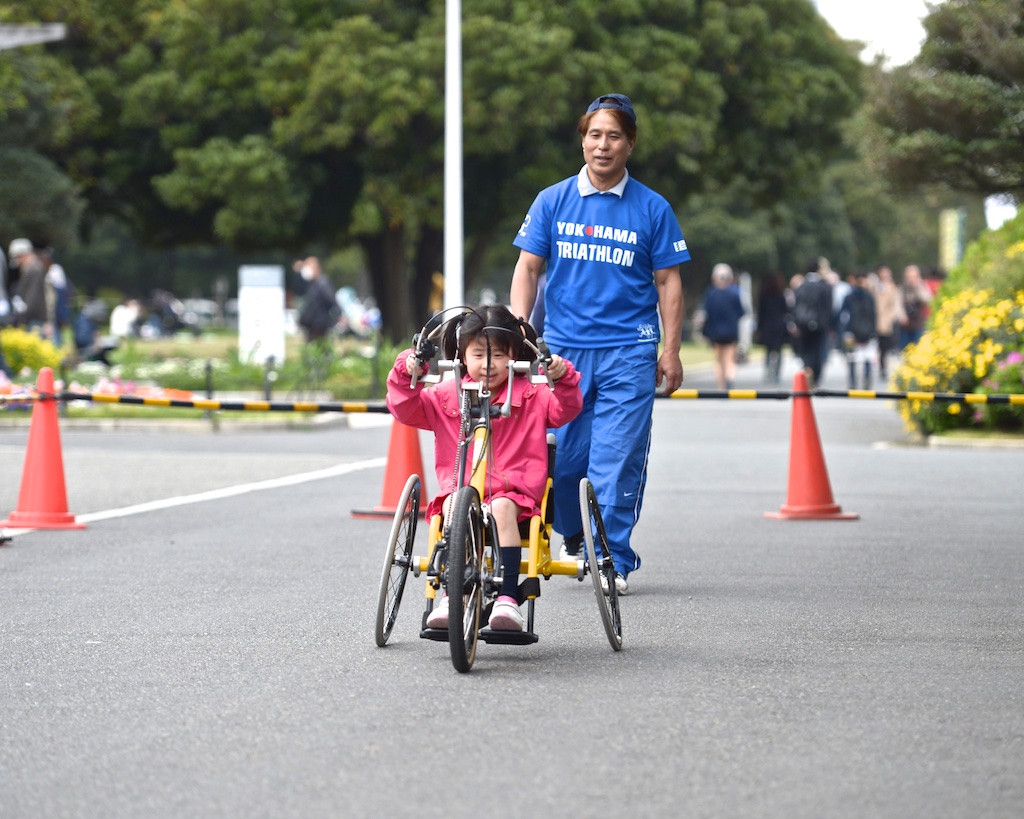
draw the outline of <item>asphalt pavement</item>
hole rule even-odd
[[[472,816],[803,817],[1019,817],[1024,799],[1024,502],[1024,449],[928,447],[907,435],[890,402],[824,398],[812,402],[833,499],[858,520],[792,521],[765,518],[787,501],[793,407],[790,401],[658,400],[648,490],[634,542],[644,561],[623,601],[624,650],[608,646],[590,584],[560,577],[544,583],[537,607],[538,644],[524,647],[482,646],[471,674],[455,674],[444,645],[418,639],[422,581],[412,579],[388,647],[373,644],[374,610],[389,522],[352,517],[381,503],[390,421],[370,416],[300,431],[100,431],[61,426],[68,507],[87,529],[18,533],[0,552],[0,817],[468,817]],[[28,429],[0,428],[0,516],[16,508]],[[762,387],[759,360],[742,367],[737,387]],[[694,368],[685,386],[711,388],[710,372]],[[841,369],[832,361],[825,386],[845,388]],[[425,470],[432,468],[426,435],[420,438]]]

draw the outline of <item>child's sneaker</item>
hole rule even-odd
[[[449,624],[449,605],[448,596],[444,594],[435,604],[427,618],[426,623],[426,628],[437,629],[447,629]]]
[[[488,625],[492,630],[501,631],[524,631],[524,620],[516,600],[509,596],[500,596],[494,603]]]

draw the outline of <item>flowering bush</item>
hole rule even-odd
[[[967,289],[948,298],[939,305],[932,317],[929,328],[918,344],[905,349],[903,361],[894,376],[894,386],[901,391],[945,392],[991,394],[1024,394],[1021,377],[1024,358],[1024,290],[1017,291],[1012,297],[998,298],[991,291]],[[912,400],[900,403],[900,413],[906,424],[926,434],[973,426],[1024,431],[1024,407],[1005,405],[964,405],[960,403]]]
[[[985,394],[1024,394],[1024,354],[1019,350],[1014,350],[998,362],[981,384],[978,392]],[[990,429],[1004,429],[1019,430],[1024,429],[1024,408],[1001,404],[987,404],[981,406],[975,414],[975,420]]]
[[[38,335],[16,328],[10,327],[0,331],[0,342],[8,368],[13,375],[25,369],[36,371],[43,367],[58,368],[63,360],[63,353],[51,343],[42,339]]]

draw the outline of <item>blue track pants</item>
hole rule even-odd
[[[640,513],[645,485],[650,442],[658,349],[654,343],[620,348],[584,349],[552,346],[553,351],[572,362],[580,373],[584,404],[582,414],[565,426],[555,430],[557,441],[554,484],[554,528],[563,535],[572,535],[582,530],[578,485],[582,477],[588,477],[595,488],[617,572],[625,576],[641,566],[640,556],[631,548],[630,537]]]

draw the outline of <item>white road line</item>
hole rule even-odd
[[[231,486],[215,490],[163,499],[110,510],[75,515],[76,522],[86,523],[122,517],[213,500],[217,500],[254,492],[302,484],[386,465],[386,458],[375,458],[369,460],[339,465],[329,468],[262,481]],[[8,529],[7,534],[13,535],[33,531],[32,529]]]

